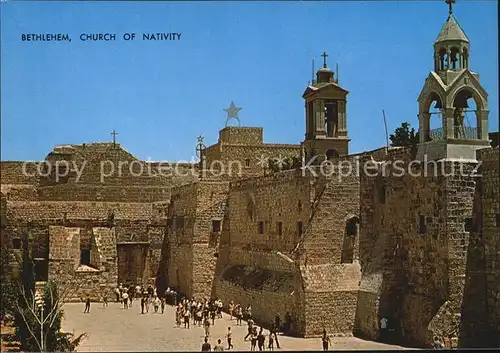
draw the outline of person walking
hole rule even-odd
[[[236,307],[236,324],[238,325],[242,325],[242,317],[243,319],[242,309],[240,305],[238,304]]]
[[[107,293],[104,293],[103,296],[103,307],[108,307],[108,302]]]
[[[127,292],[125,290],[122,295],[123,305],[124,305],[124,309],[128,309],[129,307],[128,302],[129,296]]]
[[[251,335],[250,342],[251,340],[251,351],[255,351],[256,346],[257,342],[257,335],[258,337],[256,330],[252,330]]]
[[[247,330],[247,334],[244,338],[245,342],[246,341],[248,337],[252,335],[254,322],[251,317],[249,317],[247,323],[248,327]]]
[[[89,313],[90,311],[90,306],[91,300],[90,302],[90,298],[87,294],[86,298],[85,303],[84,313]]]
[[[380,331],[379,338],[380,342],[381,342],[385,343],[387,339],[388,325],[388,319],[384,316],[383,316],[380,321]]]
[[[165,314],[164,313],[166,302],[165,298],[162,297],[161,300],[161,314]]]
[[[116,296],[116,301],[118,304],[121,300],[121,292],[119,288],[120,287],[116,287],[114,291]]]
[[[268,349],[272,351],[274,350],[274,339],[275,333],[273,334],[270,330],[269,334],[268,339],[269,344],[268,342]],[[279,349],[279,346],[278,347]]]
[[[208,337],[210,336],[210,322],[208,318],[205,318],[203,326],[204,326],[205,336]]]
[[[327,334],[326,329],[323,330],[322,339],[322,345],[323,351],[328,351],[329,345],[331,343],[330,338]]]
[[[184,328],[190,328],[190,312],[186,307],[184,310]]]
[[[234,304],[232,300],[231,300],[228,305],[228,312],[230,316],[230,320],[233,320]]]
[[[270,326],[270,332],[269,336],[272,337],[273,337],[273,342],[269,338],[269,347],[267,348],[271,348],[271,343],[275,343],[274,342],[274,340],[276,341],[276,345],[279,350],[280,346],[279,343],[275,326],[272,323]]]
[[[228,333],[226,334],[228,346],[228,350],[229,350],[233,348],[232,341],[232,336],[231,327],[228,327]]]
[[[259,351],[263,351],[264,349],[265,340],[265,336],[263,332],[263,328],[261,327],[258,335],[257,336],[257,340]]]

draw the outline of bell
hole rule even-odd
[[[441,101],[439,100],[440,99],[436,100],[436,102],[434,106],[435,109],[441,109],[442,107]]]

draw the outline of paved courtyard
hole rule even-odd
[[[81,352],[100,351],[200,351],[204,336],[204,331],[202,327],[180,328],[175,327],[175,308],[167,306],[164,314],[141,314],[139,302],[134,302],[132,308],[125,310],[119,303],[110,303],[108,308],[103,308],[102,303],[92,303],[91,311],[88,315],[83,313],[84,303],[72,303],[64,305],[65,319],[63,323],[64,331],[73,332],[78,335],[86,331],[88,337],[77,350]],[[230,321],[228,315],[224,314],[223,319],[216,319],[215,325],[211,327],[211,334],[210,341],[213,346],[220,337],[226,347],[224,336],[229,325],[233,333],[233,340],[234,350],[243,351],[250,351],[250,343],[243,340],[246,333],[246,326],[236,326],[235,321]],[[387,345],[376,342],[366,341],[352,337],[332,337],[332,350],[341,349],[367,349],[371,350],[390,349],[402,349],[402,347]],[[319,338],[305,339],[279,336],[281,350],[321,350],[321,343]]]

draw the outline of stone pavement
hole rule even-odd
[[[121,304],[115,303],[110,303],[108,308],[103,308],[102,303],[93,303],[89,314],[83,314],[84,303],[69,303],[64,305],[65,317],[63,324],[63,330],[67,332],[73,332],[77,335],[86,332],[88,336],[78,349],[79,352],[102,351],[200,351],[204,336],[204,331],[202,327],[180,328],[175,327],[175,309],[170,306],[166,306],[164,314],[147,314],[141,314],[139,302],[135,301],[132,308],[125,310]],[[222,319],[216,319],[215,325],[211,327],[211,333],[210,342],[213,346],[220,337],[226,348],[225,334],[229,325],[232,331],[234,350],[243,351],[250,351],[250,342],[242,340],[246,333],[246,326],[236,326],[236,321],[231,321],[226,313]],[[403,347],[382,344],[377,342],[366,341],[353,337],[331,337],[332,345],[331,349],[367,349],[371,350],[390,349],[403,349]],[[321,342],[319,338],[312,338],[308,339],[279,336],[281,350],[321,350]]]

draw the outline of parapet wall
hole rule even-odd
[[[259,145],[263,143],[263,127],[234,127],[230,126],[223,129],[219,131],[219,143],[229,144],[252,145]]]
[[[37,166],[39,162],[8,161],[0,161],[0,172],[1,180],[0,184],[5,185],[34,185],[37,183],[36,172]]]

